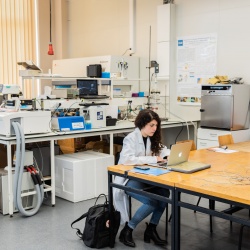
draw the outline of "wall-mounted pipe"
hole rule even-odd
[[[131,54],[135,53],[136,49],[135,42],[135,27],[136,11],[136,0],[130,0],[129,3],[129,33],[130,41],[129,45],[131,49]]]

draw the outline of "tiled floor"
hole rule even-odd
[[[0,215],[0,249],[7,250],[11,249],[26,250],[50,250],[89,249],[76,235],[74,230],[70,227],[71,222],[88,210],[88,208],[94,204],[94,200],[90,200],[77,203],[72,203],[56,197],[56,206],[51,208],[49,200],[41,208],[36,216],[25,218],[17,212],[12,219],[7,214],[6,216]],[[236,250],[238,245],[238,237],[240,226],[235,223],[230,227],[230,222],[217,218],[213,218],[213,235],[209,231],[209,216],[199,213],[195,213],[186,209],[182,209],[181,250]],[[145,223],[142,221],[134,231],[133,234],[137,249],[162,249],[162,247],[155,246],[153,243],[147,244],[143,242],[143,233],[145,229]],[[246,228],[244,231],[243,243],[242,250],[250,249],[250,229]],[[159,234],[163,237],[165,228],[165,216],[163,216],[161,222],[158,227]],[[118,237],[114,249],[130,249],[119,242]],[[140,205],[133,199],[133,211]],[[82,230],[84,226],[84,222],[78,222],[77,226]],[[170,235],[169,234],[167,249],[171,249]],[[248,216],[248,211],[244,210],[240,212],[245,216]],[[170,231],[170,222],[168,230]],[[216,204],[218,207],[220,204]]]

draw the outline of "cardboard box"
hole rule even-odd
[[[0,144],[0,160],[1,158],[0,164],[0,168],[5,168],[7,165],[7,146],[3,144]],[[15,149],[15,145],[13,145],[11,146],[12,160],[13,158],[14,153]]]
[[[77,150],[73,148],[69,148],[61,146],[60,147],[60,148],[64,155],[65,154],[69,154],[77,152],[75,151]]]
[[[113,153],[114,157],[119,151],[120,153],[122,149],[122,145],[117,144],[113,144]],[[105,153],[109,154],[110,152],[110,145],[108,144],[106,145],[105,145],[104,149],[104,153]]]
[[[57,142],[60,147],[60,148],[65,155],[66,151],[68,152],[66,153],[73,153],[83,149],[86,147],[86,143],[87,143],[91,141],[98,141],[100,140],[100,136],[90,136],[92,137],[87,137],[73,138],[61,140],[58,140]]]
[[[102,152],[103,154],[105,146],[107,145],[107,142],[105,141],[90,141],[92,142],[88,142],[86,145],[86,150],[93,150],[98,152]]]

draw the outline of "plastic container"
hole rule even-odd
[[[101,77],[104,78],[110,78],[110,72],[102,72]]]
[[[85,125],[85,129],[87,130],[91,130],[92,128],[92,124],[90,120],[86,120]]]

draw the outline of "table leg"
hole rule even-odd
[[[111,214],[109,223],[110,229],[110,247],[113,248],[114,246],[112,240],[112,236],[114,232],[113,231],[113,227],[114,219],[112,215],[113,211],[113,189],[110,184],[112,183],[112,173],[111,175],[108,171],[108,198],[109,210],[110,216]]]
[[[55,156],[54,151],[54,140],[52,140],[54,139],[50,140],[50,147],[51,163],[51,189],[52,187],[51,194],[51,201],[53,207],[55,204],[55,159],[54,154]]]
[[[172,236],[171,241],[174,242],[174,245],[172,249],[180,250],[180,230],[181,232],[180,222],[181,218],[180,217],[180,206],[179,208],[178,203],[180,200],[180,192],[176,189],[175,188],[173,200],[174,200],[174,207],[172,215],[172,223],[173,223],[171,227],[172,229],[172,235],[174,230],[174,236]]]
[[[13,204],[13,186],[12,171],[12,167],[11,150],[11,144],[7,144],[7,158],[8,174],[8,187],[9,203],[9,214],[12,218],[13,214],[13,209],[14,211]]]

